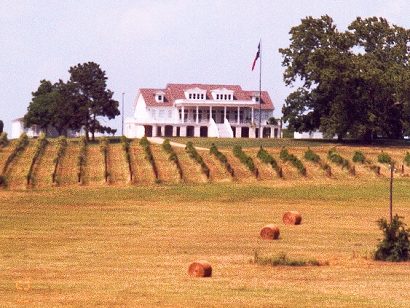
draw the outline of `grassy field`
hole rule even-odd
[[[164,185],[48,188],[41,190],[0,191],[0,306],[7,306],[150,306],[218,306],[343,307],[409,307],[408,284],[410,277],[410,263],[393,264],[371,261],[371,254],[381,236],[375,220],[388,215],[388,180],[384,177],[375,178],[367,177],[355,182],[347,176],[337,181],[262,181],[249,183],[235,182],[195,185]],[[262,255],[275,255],[282,252],[295,259],[317,259],[330,265],[302,267],[274,267],[255,265],[250,262],[256,249]],[[395,181],[394,189],[395,211],[410,221],[410,181],[403,178]],[[187,274],[189,263],[198,259],[206,259],[213,265],[213,278],[192,279]],[[282,231],[279,241],[263,241],[259,239],[259,230],[268,223],[277,223]],[[299,210],[304,218],[301,226],[286,226],[280,221],[285,210]]]

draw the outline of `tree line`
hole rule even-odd
[[[290,128],[299,132],[319,130],[329,137],[337,135],[339,139],[348,138],[370,140],[378,137],[389,138],[400,138],[410,134],[410,71],[409,67],[410,51],[410,30],[391,24],[384,18],[373,17],[364,19],[359,17],[350,24],[346,31],[339,31],[331,17],[326,15],[319,18],[305,17],[299,25],[290,29],[290,46],[279,50],[283,57],[282,65],[285,69],[284,78],[286,85],[297,87],[287,98],[282,110],[284,119]]]
[[[37,125],[42,129],[53,128],[57,131],[59,135],[67,135],[67,130],[78,131],[84,129],[87,140],[90,134],[94,141],[96,132],[115,134],[116,130],[106,126],[102,125],[100,121],[101,117],[106,117],[111,120],[120,114],[119,108],[119,102],[112,98],[113,92],[107,89],[107,78],[105,72],[101,69],[99,65],[93,62],[88,62],[74,66],[69,69],[70,77],[67,82],[60,80],[54,84],[48,80],[41,80],[38,89],[32,93],[32,99],[28,107],[28,111],[24,117],[24,124],[27,128],[33,125]]]

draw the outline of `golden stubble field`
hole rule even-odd
[[[372,261],[371,254],[381,236],[375,221],[388,215],[388,179],[384,177],[364,177],[354,180],[348,176],[317,181],[314,175],[305,179],[253,181],[187,185],[188,184],[163,185],[49,188],[41,190],[0,191],[0,298],[1,306],[163,306],[216,306],[345,307],[410,306],[408,283],[410,276],[410,263],[395,264]],[[263,255],[274,255],[283,252],[291,258],[304,259],[314,258],[330,264],[318,267],[272,267],[255,265],[250,262],[256,249]],[[406,178],[397,178],[394,187],[394,209],[410,223],[410,181]],[[189,263],[199,259],[207,259],[213,266],[213,278],[192,278],[187,275]],[[277,223],[282,231],[278,241],[261,241],[259,231],[266,223]],[[285,210],[299,210],[303,216],[302,226],[286,226],[280,221]]]

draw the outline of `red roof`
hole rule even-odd
[[[220,85],[198,84],[167,84],[166,89],[141,88],[140,93],[143,97],[147,106],[174,106],[175,100],[180,99],[185,99],[185,95],[184,92],[189,89],[198,88],[202,90],[206,90],[206,99],[212,99],[211,91],[224,88],[233,91],[233,96],[234,100],[251,100],[253,95],[259,94],[259,90],[252,91],[248,91],[242,90],[241,86],[237,85]],[[262,104],[261,109],[274,109],[273,104],[267,91],[262,91]],[[157,102],[155,99],[155,94],[161,91],[165,93],[164,102]],[[257,102],[256,104],[258,107],[259,105]]]

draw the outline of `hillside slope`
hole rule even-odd
[[[208,150],[197,149],[210,171],[209,179],[202,173],[199,164],[190,158],[183,147],[173,147],[179,160],[182,171],[182,179],[180,179],[178,170],[173,162],[169,160],[169,154],[164,151],[161,145],[152,144],[151,148],[158,173],[158,181],[149,161],[145,158],[145,154],[138,140],[133,140],[130,147],[131,161],[131,167],[133,178],[131,183],[129,167],[121,144],[117,143],[110,143],[108,150],[107,171],[109,175],[109,181],[105,183],[104,170],[104,157],[98,144],[88,144],[87,150],[83,185],[114,185],[121,186],[130,185],[145,186],[157,183],[168,184],[200,184],[210,182],[226,182],[235,181],[245,183],[253,183],[257,181],[272,181],[283,184],[304,181],[330,182],[339,181],[366,181],[390,176],[389,165],[377,162],[378,156],[382,151],[390,155],[395,162],[395,176],[410,180],[410,168],[405,165],[403,161],[407,148],[403,147],[391,147],[337,146],[336,151],[355,168],[355,175],[328,159],[328,152],[332,147],[331,145],[319,146],[312,148],[320,157],[323,163],[330,165],[332,173],[330,178],[319,165],[303,158],[308,147],[288,147],[289,153],[295,155],[306,167],[307,175],[303,177],[293,165],[280,159],[280,147],[266,147],[267,152],[276,160],[283,172],[283,178],[280,179],[270,165],[266,165],[257,158],[258,148],[245,148],[244,152],[252,158],[259,171],[259,178],[255,177],[240,160],[233,155],[232,149],[226,148],[220,149],[227,157],[235,173],[233,178],[215,156],[211,155]],[[57,169],[57,186],[65,186],[78,185],[79,162],[79,144],[78,139],[71,139]],[[26,177],[35,151],[35,141],[31,140],[28,147],[18,156],[14,159],[5,175],[8,183],[8,189],[25,189],[27,181]],[[53,186],[51,175],[54,169],[57,147],[55,142],[50,142],[34,166],[33,179],[34,188],[45,188]],[[16,142],[12,142],[7,146],[0,149],[0,170],[14,148]],[[366,156],[367,164],[353,163],[352,159],[355,151],[360,151]],[[375,167],[380,167],[380,175],[375,171]]]

